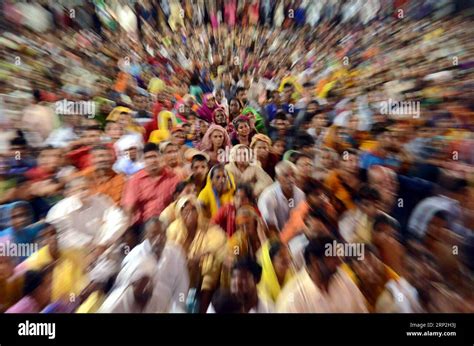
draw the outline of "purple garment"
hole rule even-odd
[[[35,300],[30,296],[25,296],[14,305],[9,308],[5,313],[38,313],[41,311],[40,308]]]
[[[207,103],[209,98],[214,96],[211,94],[206,94],[204,97],[203,103],[197,112],[199,117],[209,123],[213,123],[213,112],[217,107],[218,106],[214,106],[211,110],[211,108],[209,108]]]

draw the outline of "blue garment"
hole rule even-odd
[[[2,218],[2,224],[7,226],[7,228],[0,231],[0,238],[6,239],[15,244],[27,244],[29,245],[35,243],[38,233],[44,228],[44,224],[38,223],[33,224],[33,211],[30,204],[24,201],[18,201],[2,206],[0,210],[1,220]],[[12,220],[12,214],[13,210],[18,207],[25,207],[29,210],[30,218],[27,222],[28,226],[24,227],[23,229],[19,230],[14,229],[11,224]],[[21,262],[27,258],[27,256],[19,256],[15,259],[17,264]]]
[[[265,108],[267,116],[269,122],[271,122],[274,118],[275,117],[278,110],[278,107],[273,103],[269,103]]]
[[[372,166],[377,165],[395,167],[399,167],[400,163],[397,159],[391,158],[390,157],[382,158],[371,153],[367,152],[367,153],[362,154],[360,158],[360,167],[364,169],[368,169]]]

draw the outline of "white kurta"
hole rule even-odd
[[[146,240],[135,247],[123,260],[120,271],[115,282],[116,287],[128,286],[132,277],[134,272],[146,261],[152,259],[156,262],[155,268],[152,274],[155,290],[167,304],[166,312],[185,312],[185,304],[189,288],[189,277],[185,255],[180,247],[170,243],[166,244],[160,259],[156,261],[156,257],[153,253],[149,241]]]
[[[298,272],[298,273],[283,289],[278,299],[276,307],[276,312],[287,313],[364,313],[368,312],[363,295],[351,279],[344,271],[340,269],[335,273],[331,279],[328,292],[324,292],[319,289],[310,277],[305,267]]]

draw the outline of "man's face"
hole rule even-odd
[[[31,216],[29,211],[26,207],[22,206],[19,206],[14,208],[11,213],[11,224],[14,230],[20,230],[24,228],[29,225],[31,220]]]
[[[293,170],[289,169],[288,168],[281,176],[277,176],[277,179],[281,186],[283,190],[292,190],[293,187],[295,183],[295,176]]]
[[[150,151],[144,154],[145,163],[145,167],[148,172],[153,175],[158,174],[161,169],[161,165],[160,160],[161,158],[158,152],[154,151]]]
[[[312,122],[314,128],[317,129],[323,128],[327,126],[327,118],[326,114],[322,113],[320,113],[313,117]]]
[[[86,130],[82,137],[84,145],[89,146],[91,146],[100,142],[101,131],[97,130]]]
[[[166,235],[164,230],[163,230],[160,222],[154,222],[147,225],[146,228],[146,237],[150,243],[153,252],[157,257],[159,259],[161,255],[163,249],[166,243]]]
[[[172,140],[173,138],[173,143],[177,145],[178,146],[182,146],[185,142],[186,138],[186,134],[184,131],[180,130],[174,132],[173,135]]]
[[[313,162],[310,158],[304,157],[300,157],[296,162],[297,169],[299,174],[304,177],[309,177],[312,175],[313,169]]]
[[[341,164],[341,168],[348,173],[353,174],[357,174],[359,169],[358,164],[359,164],[357,155],[350,154],[348,155],[347,155],[345,160],[343,159],[340,164]]]
[[[170,144],[168,144],[164,152],[165,159],[171,167],[173,167],[177,165],[178,161],[178,148],[176,145]]]
[[[115,141],[122,137],[124,133],[123,127],[121,124],[117,123],[110,123],[112,124],[108,124],[106,128],[106,133],[111,139]]]
[[[318,108],[316,103],[312,102],[308,104],[307,109],[307,113],[312,114],[316,112],[317,108]]]
[[[253,276],[249,271],[241,269],[234,269],[232,273],[230,285],[230,289],[231,293],[238,297],[240,300],[246,301],[254,295],[256,291],[256,283]]]
[[[38,159],[38,164],[44,169],[49,172],[53,172],[58,169],[61,165],[62,158],[60,149],[49,149],[47,150],[43,150],[40,154],[39,158]]]
[[[101,150],[94,150],[92,156],[92,163],[95,168],[100,170],[101,169],[111,169],[113,162],[112,154],[109,150],[105,150],[99,149]]]
[[[277,119],[276,121],[275,119],[275,128],[279,131],[285,131],[287,127],[288,123],[286,120],[281,119]]]
[[[373,253],[369,253],[363,260],[358,260],[354,261],[353,269],[357,275],[360,279],[362,285],[366,285],[372,287],[378,287],[383,284],[384,276],[384,265]]]
[[[144,96],[136,96],[134,101],[134,105],[136,110],[148,110],[148,105],[147,98]]]
[[[135,299],[139,304],[144,305],[148,302],[152,295],[153,291],[153,284],[152,280],[149,276],[145,276],[137,280],[132,284],[134,296]]]
[[[194,175],[199,178],[202,179],[207,175],[209,169],[206,161],[196,161],[192,164],[191,168],[193,175]]]
[[[237,98],[244,104],[248,103],[247,102],[247,91],[245,88],[244,90],[240,90],[237,95]]]

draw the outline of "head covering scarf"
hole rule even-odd
[[[263,134],[258,133],[253,136],[252,139],[250,146],[250,148],[252,148],[253,149],[258,141],[261,141],[267,143],[270,148],[272,146],[272,142],[270,138],[267,136]]]
[[[211,136],[214,131],[218,131],[222,133],[224,136],[224,140],[222,146],[223,148],[232,146],[231,145],[231,143],[230,138],[226,130],[222,127],[218,125],[213,123],[214,124],[211,124],[203,138],[200,145],[200,150],[206,151],[210,151],[213,149],[213,145],[211,140]]]
[[[215,98],[213,97],[215,96],[210,93],[206,94],[204,97],[203,103],[199,109],[198,109],[197,113],[200,118],[208,122],[211,122],[212,120],[213,111],[216,109],[217,105],[216,105],[212,108],[211,109],[208,105],[208,100],[211,98]]]
[[[232,201],[236,186],[234,180],[233,176],[222,166],[213,166],[209,173],[207,177],[205,186],[198,196],[198,200],[204,204],[208,206],[211,213],[211,218],[215,215],[220,207],[226,203],[230,203]],[[214,189],[212,183],[211,176],[214,170],[219,168],[224,170],[227,176],[226,191],[219,197],[217,193]]]
[[[149,141],[157,144],[169,138],[171,134],[170,129],[168,125],[170,119],[173,127],[177,125],[177,120],[175,116],[172,112],[164,110],[166,111],[161,111],[158,115],[158,119],[159,129],[154,131],[150,135]]]
[[[117,122],[121,113],[131,113],[132,111],[131,109],[126,107],[120,106],[118,106],[113,109],[109,114],[106,119],[106,121],[112,121]],[[125,129],[126,131],[139,133],[143,133],[144,131],[143,127],[135,123],[133,119],[131,117]]]
[[[270,248],[271,242],[267,241],[262,245],[260,255],[258,260],[262,267],[262,274],[261,279],[257,287],[260,295],[269,299],[275,302],[279,295],[282,288],[278,280],[270,255]],[[285,276],[284,284],[286,284],[291,278],[293,274],[293,270],[289,269]]]

